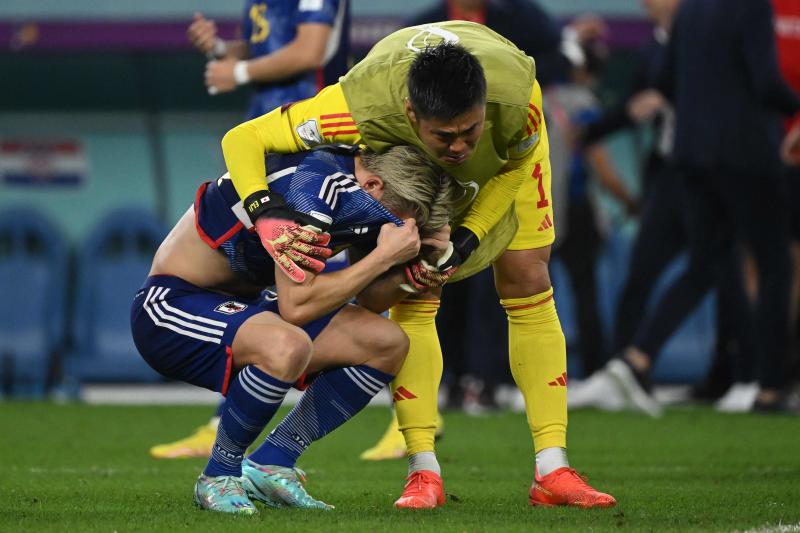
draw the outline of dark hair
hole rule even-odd
[[[477,105],[482,105],[486,98],[486,81],[483,70],[477,58],[462,46],[454,43],[443,42],[435,46],[426,48],[420,52],[414,60],[409,70],[407,83],[410,103],[416,114],[422,118],[434,118],[448,120],[462,114]]]

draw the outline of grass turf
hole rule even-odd
[[[445,414],[445,435],[438,445],[449,500],[443,508],[425,512],[397,511],[390,505],[400,493],[405,472],[405,461],[361,462],[356,456],[380,436],[388,419],[388,409],[370,408],[335,433],[310,448],[299,465],[307,471],[310,493],[338,506],[333,513],[264,509],[254,518],[239,518],[195,509],[191,501],[192,486],[205,460],[155,461],[146,454],[150,445],[179,438],[209,417],[210,407],[133,407],[0,403],[2,474],[0,481],[0,531],[206,531],[220,528],[227,532],[260,530],[289,531],[528,531],[534,528],[569,531],[728,531],[800,523],[800,422],[781,416],[719,415],[706,408],[673,409],[660,421],[629,414],[579,412],[570,414],[570,460],[597,488],[613,493],[620,503],[613,509],[532,508],[527,505],[527,492],[532,476],[532,455],[524,415],[507,413],[478,418],[456,413]]]

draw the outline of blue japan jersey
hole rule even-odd
[[[402,226],[402,221],[393,215],[379,202],[375,200],[360,187],[354,175],[353,155],[343,155],[322,149],[294,154],[271,154],[267,156],[267,175],[265,180],[270,190],[282,194],[290,207],[314,218],[331,234],[330,248],[338,250],[354,245],[373,246],[382,226],[389,221]],[[196,227],[199,235],[211,248],[223,250],[233,271],[248,281],[265,285],[274,284],[274,263],[262,245],[230,179],[227,174],[214,182],[205,182],[198,190],[195,202]]]
[[[349,17],[347,12],[348,0],[248,0],[245,5],[242,29],[242,38],[247,42],[252,59],[273,53],[289,44],[295,38],[298,25],[308,23],[318,23],[330,25],[332,30],[325,59],[331,66],[338,65],[343,71],[334,74],[337,78],[345,73],[341,56],[347,54],[348,28]],[[330,80],[324,79],[322,71],[311,71],[293,78],[273,83],[253,84],[255,90],[248,111],[248,119],[258,117],[284,104],[312,97],[326,84],[335,83],[337,79]]]

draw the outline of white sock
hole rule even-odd
[[[409,475],[420,470],[427,470],[435,472],[437,475],[441,475],[441,469],[436,457],[435,452],[419,452],[408,457],[408,471]]]
[[[565,448],[557,447],[549,447],[551,448],[546,448],[536,453],[536,465],[539,476],[545,476],[559,468],[568,467],[569,465]]]

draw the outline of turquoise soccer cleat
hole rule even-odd
[[[260,501],[270,507],[279,508],[285,507],[332,510],[333,506],[314,498],[307,493],[304,486],[305,480],[305,475],[301,469],[270,465],[262,466],[245,459],[242,465],[242,469],[244,482],[243,486],[250,498]]]
[[[194,493],[194,501],[200,508],[220,512],[242,515],[254,515],[257,510],[244,489],[242,478],[231,476],[212,477],[201,474],[196,483]]]

